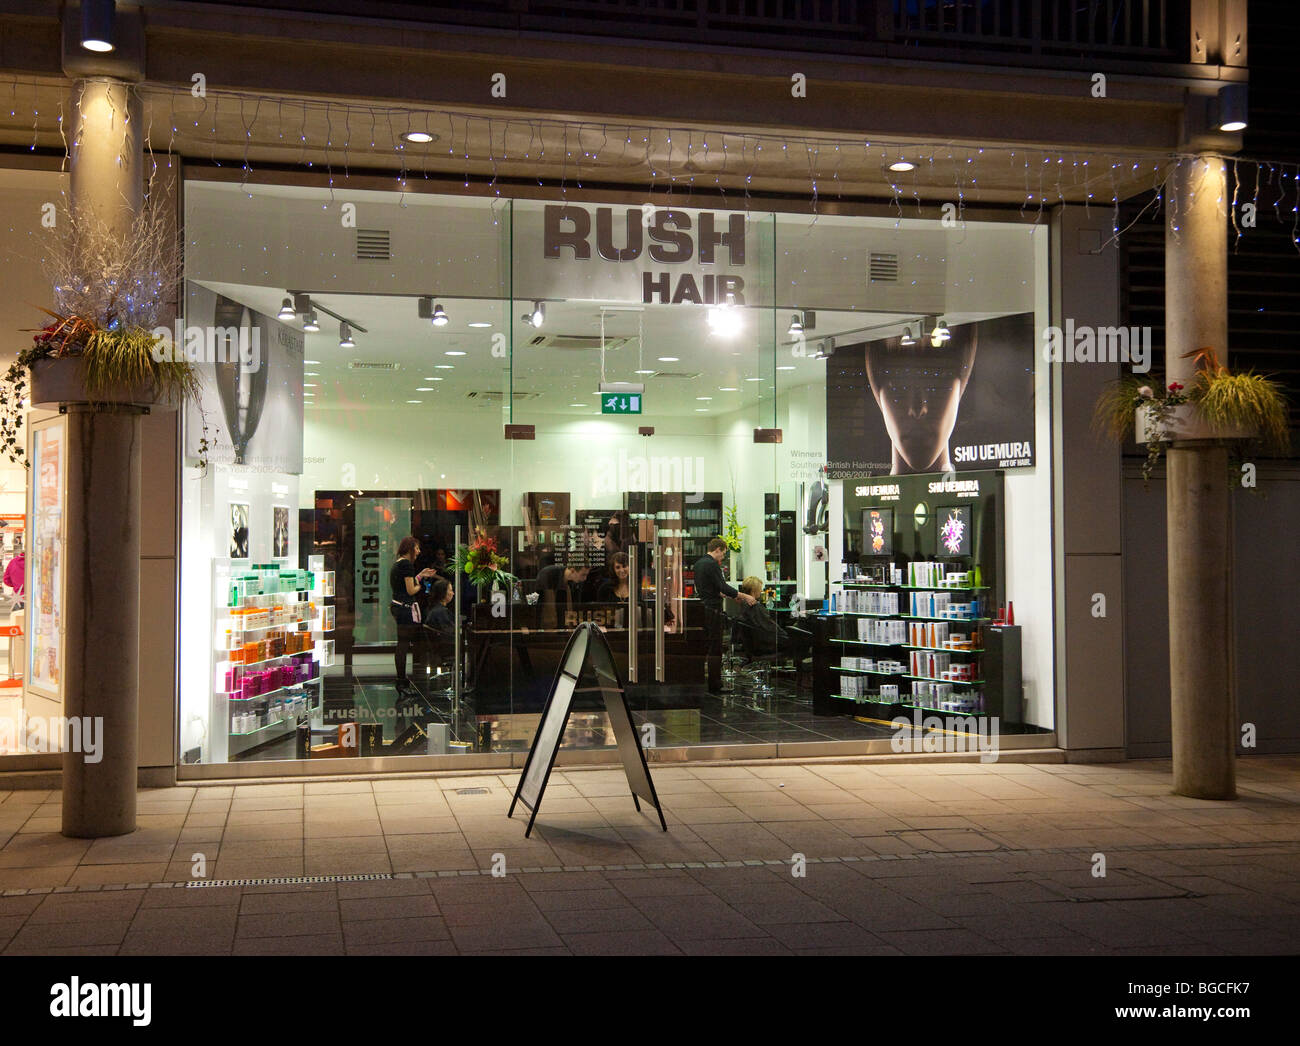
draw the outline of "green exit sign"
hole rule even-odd
[[[643,394],[639,393],[601,393],[601,400],[602,415],[638,415],[642,413]]]

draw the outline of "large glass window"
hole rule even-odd
[[[188,417],[184,518],[181,753],[189,763],[526,751],[568,634],[581,621],[596,621],[617,658],[644,741],[655,746],[704,745],[764,754],[801,742],[892,740],[912,710],[1001,717],[1004,732],[1051,729],[1048,390],[1032,347],[1045,295],[1045,232],[987,222],[952,230],[927,222],[600,203],[535,201],[256,186],[190,181],[186,191],[186,323],[208,355],[206,408]],[[602,711],[579,704],[567,741],[574,748],[613,744]],[[965,544],[941,547],[949,516],[966,527]]]

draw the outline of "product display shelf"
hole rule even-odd
[[[904,649],[915,650],[920,650],[956,654],[980,654],[985,651],[981,648],[976,649],[968,648],[936,647],[930,646],[918,646],[906,644],[900,644]]]
[[[896,648],[904,646],[904,644],[898,643],[894,643],[878,642],[858,639],[838,638],[833,638],[828,641],[837,644],[874,646],[888,648]]]
[[[846,588],[861,589],[896,589],[902,587],[890,584],[871,583],[841,580],[842,581],[833,581],[832,584],[838,584]]]
[[[214,588],[220,602],[216,609],[216,641],[212,711],[214,722],[225,722],[225,758],[233,759],[253,749],[292,734],[304,718],[319,715],[323,708],[323,669],[333,663],[333,640],[325,638],[334,628],[334,606],[324,601],[334,595],[334,572],[324,570],[324,557],[312,556],[307,570],[291,570],[285,562],[246,565],[230,563],[228,575],[218,574]],[[231,679],[240,680],[250,671],[305,663],[309,658],[311,675],[252,695],[227,688]],[[306,645],[252,661],[231,661],[229,654],[250,642],[266,642],[253,638],[277,630],[287,636],[306,637]],[[235,612],[270,611],[276,604],[290,606],[297,619],[244,628]]]
[[[828,611],[822,616],[833,617],[864,617],[887,618],[895,618],[902,615],[891,613],[858,612],[852,611],[836,611]]]

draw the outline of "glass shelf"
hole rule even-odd
[[[905,675],[904,678],[915,680],[958,685],[981,685],[985,682],[982,680],[963,680],[945,679],[933,677],[923,677],[911,675]]]
[[[859,645],[868,645],[892,648],[901,647],[905,645],[901,643],[885,643],[873,641],[866,641],[858,639],[830,638],[829,642]]]
[[[884,615],[898,617],[907,620],[913,620],[943,622],[974,623],[986,623],[991,621],[992,619],[981,617],[941,617],[919,616],[899,614],[900,615]]]
[[[983,648],[971,649],[944,647],[916,646],[905,644],[897,644],[902,646],[906,649],[962,654],[976,654],[984,652]]]

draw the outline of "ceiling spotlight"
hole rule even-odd
[[[817,350],[814,354],[814,358],[819,359],[827,359],[835,354],[836,343],[833,337],[824,338],[819,344]]]
[[[904,326],[904,331],[899,343],[903,346],[911,346],[915,345],[915,337],[913,333],[912,325],[909,324]]]
[[[282,320],[289,320],[294,319],[297,315],[293,307],[291,298],[286,297],[282,300],[282,304],[276,318]]]
[[[1247,85],[1243,83],[1232,83],[1220,88],[1217,94],[1217,123],[1219,131],[1228,132],[1236,132],[1244,130],[1247,126]]]
[[[408,143],[424,144],[434,141],[434,136],[430,133],[426,131],[408,131],[401,134],[401,138]]]
[[[792,315],[787,334],[792,335],[802,334],[804,329],[799,314]]]
[[[352,338],[352,331],[351,326],[345,321],[340,322],[340,333],[339,348],[351,349],[355,347],[355,343]]]
[[[896,173],[904,173],[914,170],[916,165],[909,161],[901,159],[888,165],[889,170]]]
[[[527,317],[527,321],[535,328],[540,328],[543,324],[545,318],[544,303],[540,301],[535,301],[533,307],[531,314]]]
[[[950,339],[951,335],[950,331],[946,323],[943,319],[938,319],[934,327],[930,333],[931,343],[933,347],[937,348],[941,346]]]
[[[115,0],[81,0],[81,45],[84,49],[99,53],[112,52],[115,48]]]
[[[445,326],[448,322],[448,317],[440,304],[435,303],[431,296],[422,296],[417,299],[417,311],[419,318],[430,320],[433,325],[438,327]]]
[[[313,308],[304,316],[303,325],[304,332],[318,332],[320,329],[317,314]]]

